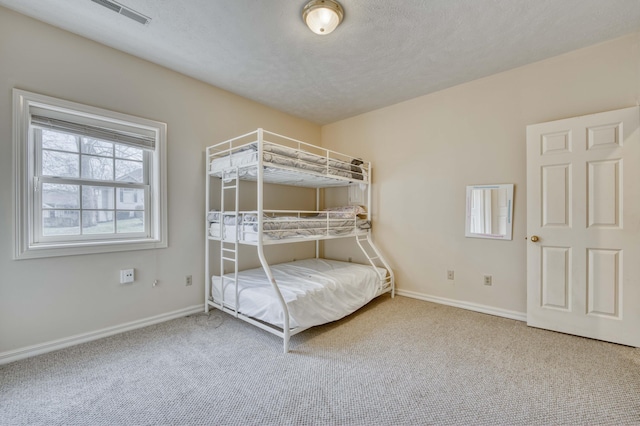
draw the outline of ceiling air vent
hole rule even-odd
[[[146,25],[150,22],[151,18],[145,16],[131,9],[119,4],[116,2],[108,0],[91,0],[91,1],[122,15],[139,23]]]

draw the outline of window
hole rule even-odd
[[[16,218],[15,255],[16,259],[167,247],[165,158],[166,124],[14,89],[14,138],[16,177]]]

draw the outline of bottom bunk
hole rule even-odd
[[[300,330],[338,320],[356,311],[377,296],[392,290],[391,280],[387,276],[387,269],[340,261],[314,258],[273,265],[269,266],[289,312],[289,328]],[[213,306],[235,311],[237,294],[237,312],[241,315],[283,329],[285,316],[278,297],[263,268],[256,268],[239,272],[238,277],[237,293],[233,274],[225,274],[224,287],[220,276],[212,276],[211,293],[213,300]]]

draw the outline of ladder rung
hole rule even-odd
[[[236,253],[236,250],[225,248],[224,248],[221,250],[233,253]]]
[[[234,189],[238,186],[234,185],[232,186],[226,186],[222,188],[224,189]]]
[[[377,256],[369,258],[370,260],[374,260],[379,259],[379,256]]]
[[[228,258],[226,257],[222,257],[223,260],[231,261],[232,262],[236,262],[236,259]]]

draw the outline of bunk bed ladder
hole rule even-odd
[[[205,228],[207,237],[205,239],[205,280],[204,284],[205,290],[205,304],[204,312],[208,315],[210,310],[209,303],[212,300],[211,291],[210,258],[209,223],[206,219],[211,207],[211,196],[210,192],[211,178],[209,172],[210,168],[209,164],[211,152],[211,148],[207,146],[206,153],[205,167],[207,171],[205,182],[205,198],[206,202],[205,209]]]
[[[356,236],[357,243],[369,262],[376,271],[378,266],[375,261],[379,261],[384,267],[388,271],[389,277],[383,276],[379,273],[380,280],[389,282],[391,289],[391,297],[395,297],[395,278],[392,270],[387,262],[373,242],[371,238],[371,233],[367,232],[366,234]],[[369,251],[365,246],[365,245],[371,248]]]
[[[239,235],[238,234],[241,227],[241,221],[238,220],[239,216],[239,172],[238,167],[225,169],[222,173],[221,183],[220,236],[221,234],[220,246],[220,262],[221,284],[221,295],[222,299],[221,304],[224,308],[224,295],[225,281],[231,281],[234,285],[234,314],[237,319],[238,315],[238,274],[239,270],[238,265]],[[225,192],[232,189],[235,203],[234,218],[236,232],[232,241],[225,241],[226,235],[223,233],[225,225],[224,221],[225,213]],[[233,264],[234,273],[233,278],[229,277],[225,277],[225,262]]]

